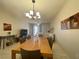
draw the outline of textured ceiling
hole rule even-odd
[[[4,9],[6,11],[12,15],[18,18],[22,19],[26,19],[25,15],[24,14],[25,12],[29,12],[30,9],[32,9],[32,4],[31,0],[0,0],[0,8]],[[35,6],[35,10],[40,12],[41,16],[41,19],[44,20],[50,20],[54,18],[62,7],[64,5],[65,1],[66,0],[36,0]]]

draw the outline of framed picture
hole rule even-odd
[[[11,25],[12,24],[3,23],[3,30],[6,31],[11,31],[12,30]]]
[[[65,29],[63,30],[70,29],[79,29],[79,13],[76,13],[76,14],[62,21],[61,22],[61,29]]]

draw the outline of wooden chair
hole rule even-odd
[[[25,50],[21,48],[21,55],[22,59],[43,59],[41,56],[40,50],[35,50],[31,51]]]

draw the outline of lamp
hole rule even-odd
[[[25,16],[29,18],[34,20],[39,19],[40,19],[40,13],[35,11],[34,7],[35,1],[36,0],[32,0],[33,6],[33,10],[31,10],[27,13],[25,13]]]

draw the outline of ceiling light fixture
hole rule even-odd
[[[33,10],[31,10],[27,13],[25,13],[25,16],[29,18],[34,20],[42,18],[40,17],[40,13],[35,11],[34,7],[35,1],[36,0],[32,0],[33,6]]]

